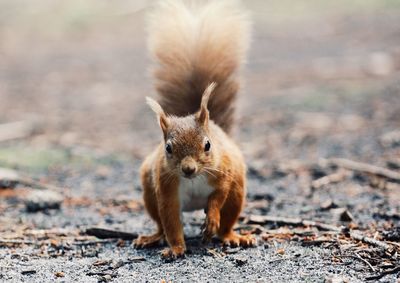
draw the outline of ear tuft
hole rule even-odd
[[[162,108],[158,102],[153,99],[149,97],[146,97],[146,101],[147,103],[154,112],[158,115],[164,114],[164,112]]]
[[[216,88],[217,84],[216,82],[212,82],[206,89],[203,94],[202,97],[201,104],[201,108],[203,108],[203,107],[207,109],[207,107],[210,96],[214,90]]]
[[[150,97],[146,97],[147,104],[151,107],[150,108],[157,114],[159,120],[159,124],[163,132],[164,136],[164,138],[166,138],[169,126],[169,119],[162,108],[158,102],[151,98]]]
[[[209,112],[207,107],[210,96],[215,88],[217,84],[214,82],[212,82],[206,89],[203,94],[201,101],[201,104],[199,112],[197,113],[197,117],[198,121],[202,126],[207,127],[208,125],[209,116]]]

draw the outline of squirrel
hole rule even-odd
[[[243,207],[246,193],[246,166],[241,151],[230,136],[234,120],[234,106],[239,86],[239,78],[238,71],[244,61],[249,41],[250,25],[248,14],[237,0],[202,1],[162,0],[149,16],[149,49],[155,60],[155,84],[159,97],[159,103],[147,96],[147,103],[157,116],[159,125],[162,131],[162,141],[150,155],[143,161],[140,171],[145,208],[158,227],[157,233],[149,236],[140,236],[135,242],[136,248],[143,248],[157,245],[165,240],[169,246],[160,253],[166,258],[176,258],[184,255],[186,248],[184,238],[181,212],[202,209],[206,212],[205,222],[202,228],[203,240],[208,243],[213,236],[217,236],[224,245],[249,247],[255,245],[255,239],[249,235],[240,235],[232,230]]]

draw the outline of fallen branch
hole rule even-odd
[[[94,228],[89,228],[84,232],[88,235],[94,236],[101,239],[107,239],[114,238],[126,240],[132,240],[137,238],[139,234],[135,233],[132,233],[124,232],[113,230],[106,229],[93,227]]]
[[[389,169],[369,164],[354,161],[342,158],[333,158],[322,161],[332,165],[350,170],[374,175],[387,178],[396,182],[400,182],[400,173],[397,172]]]
[[[367,237],[357,232],[350,231],[349,236],[350,234],[350,237],[356,240],[358,240],[371,245],[376,246],[386,251],[390,252],[394,249],[391,246],[386,243],[382,241],[380,241],[370,237]]]
[[[371,276],[364,279],[368,280],[378,280],[382,278],[387,275],[392,274],[399,272],[400,272],[400,266],[398,266],[394,268],[389,270],[384,271],[377,275]]]
[[[382,241],[377,240],[373,238],[369,237],[363,235],[358,232],[353,231],[349,231],[343,226],[337,226],[317,221],[310,220],[306,220],[299,218],[289,218],[272,216],[256,215],[250,215],[247,219],[248,223],[253,224],[264,224],[271,223],[279,225],[304,226],[308,226],[315,227],[320,230],[328,231],[332,231],[338,233],[342,233],[347,235],[352,239],[364,242],[364,243],[378,247],[388,252],[392,252],[393,248],[388,244]]]

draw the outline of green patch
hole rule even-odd
[[[65,166],[65,165],[76,168],[93,167],[100,165],[111,165],[124,159],[122,156],[114,155],[105,155],[99,156],[88,150],[82,153],[73,153],[70,149],[60,148],[45,148],[25,147],[21,145],[5,147],[0,148],[0,167],[17,168],[23,169],[27,171],[39,172],[47,170],[49,167],[58,166]]]
[[[68,155],[66,151],[54,149],[41,149],[31,148],[19,146],[12,146],[10,147],[0,148],[0,165],[7,167],[20,167],[36,171],[41,171],[46,169],[50,166],[64,163],[69,161]]]

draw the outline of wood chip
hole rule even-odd
[[[65,276],[64,272],[56,272],[53,274],[57,277],[65,277]]]

